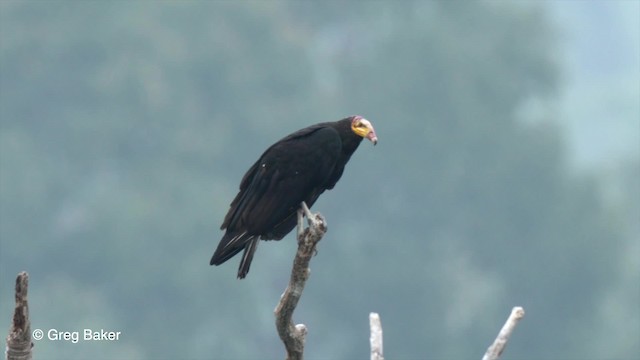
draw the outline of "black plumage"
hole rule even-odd
[[[290,134],[269,147],[245,174],[240,184],[240,190],[233,201],[221,227],[226,231],[210,261],[210,265],[220,265],[244,249],[238,272],[238,278],[244,278],[247,274],[259,240],[280,240],[290,232],[297,224],[297,212],[303,200],[310,208],[322,193],[333,188],[342,175],[346,164],[363,139],[367,138],[376,145],[378,139],[370,122],[360,116],[352,116],[341,120],[316,124]]]

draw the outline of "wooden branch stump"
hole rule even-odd
[[[309,227],[307,227],[298,239],[298,249],[293,264],[290,280],[288,286],[282,296],[275,310],[276,326],[279,335],[284,344],[287,354],[286,360],[302,360],[303,356],[305,339],[307,332],[306,326],[303,324],[294,325],[292,319],[293,313],[303,292],[306,282],[310,274],[309,265],[311,258],[315,253],[317,244],[327,231],[327,226],[324,218],[318,212],[307,218]]]
[[[519,320],[523,318],[525,313],[523,307],[514,307],[509,317],[503,326],[498,335],[491,346],[490,345],[482,359],[485,360],[496,360],[500,357],[506,346],[508,340]]]
[[[369,316],[370,324],[370,334],[371,360],[384,360],[383,351],[383,343],[382,328],[380,318],[378,313],[371,312]]]
[[[33,345],[31,339],[31,332],[27,299],[28,287],[28,273],[23,271],[19,273],[16,280],[15,293],[15,307],[13,319],[9,334],[7,338],[6,357],[7,360],[32,360],[32,350]]]

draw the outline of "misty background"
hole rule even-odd
[[[389,359],[480,359],[514,305],[523,306],[526,312],[502,359],[632,359],[640,353],[640,19],[639,1],[408,1],[396,2],[182,1],[1,1],[0,6],[0,326],[8,333],[13,307],[13,286],[18,271],[30,273],[29,297],[32,329],[78,331],[85,328],[123,332],[118,342],[35,342],[35,359],[281,359],[285,352],[275,330],[273,311],[287,283],[296,246],[293,234],[278,242],[261,242],[247,280],[235,280],[239,257],[217,268],[207,264],[221,236],[220,225],[245,171],[269,145],[291,132],[315,123],[361,114],[372,122],[380,139],[376,148],[363,141],[334,190],[325,193],[312,209],[325,215],[329,228],[311,265],[311,275],[293,320],[309,327],[305,354],[308,359],[361,359],[369,357],[368,312],[379,312],[383,324],[385,356]]]

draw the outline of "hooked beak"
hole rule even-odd
[[[367,135],[366,138],[372,142],[374,146],[377,144],[378,140],[377,135],[376,137],[375,131],[371,130]]]

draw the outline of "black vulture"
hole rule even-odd
[[[363,138],[367,138],[375,145],[378,140],[371,122],[360,116],[351,116],[338,121],[319,123],[297,131],[285,137],[269,147],[245,174],[240,184],[240,190],[232,202],[223,222],[221,228],[226,231],[210,261],[210,265],[220,265],[244,249],[237,276],[241,279],[247,275],[259,240],[280,240],[290,232],[297,224],[297,212],[303,201],[310,208],[324,191],[332,189],[343,174],[345,166]]]

